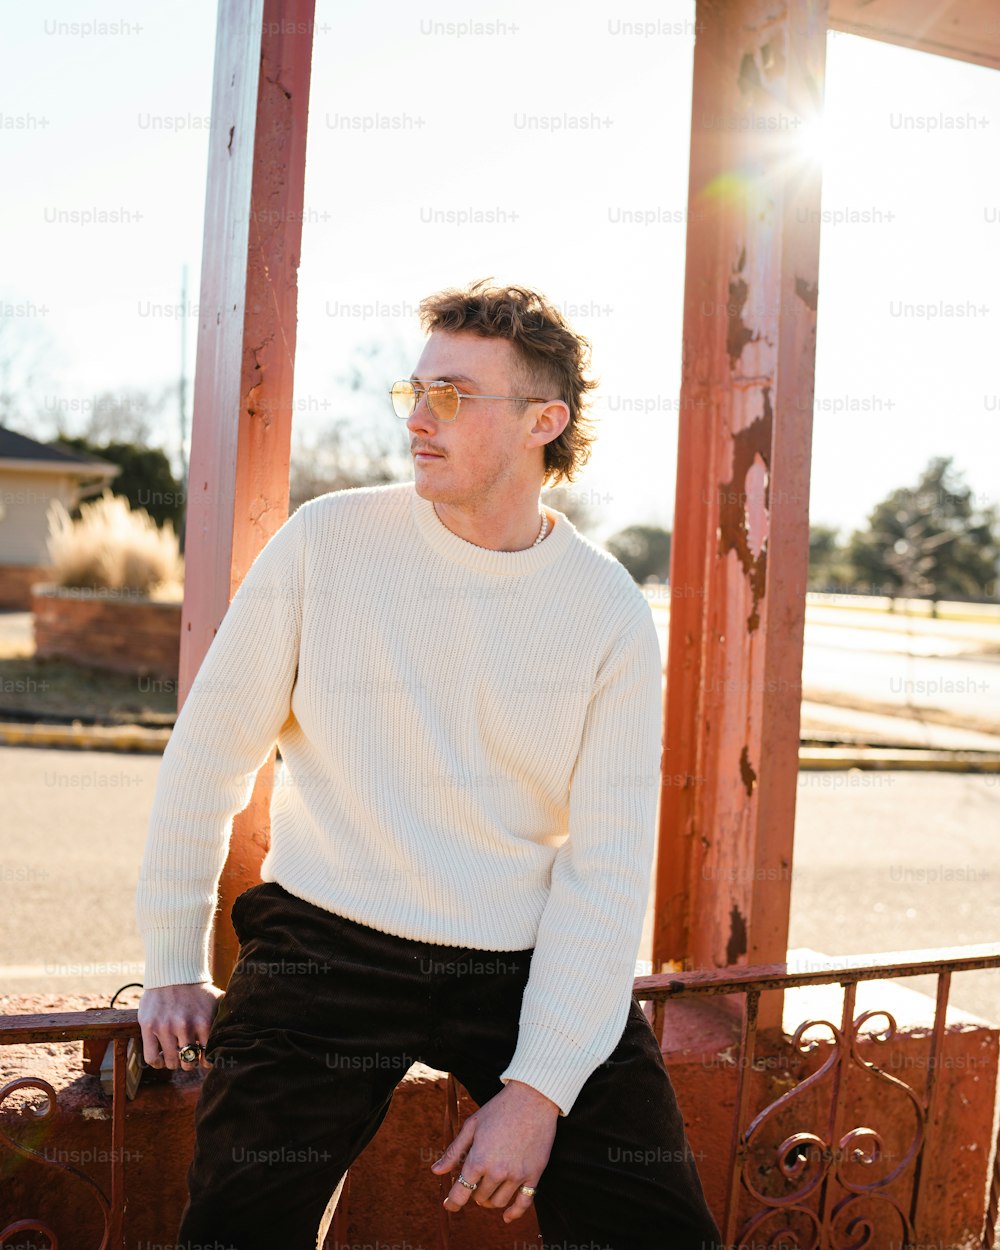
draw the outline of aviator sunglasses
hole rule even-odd
[[[453,383],[442,381],[431,381],[427,387],[422,387],[409,380],[401,380],[394,383],[390,391],[391,402],[396,416],[406,420],[413,412],[422,396],[426,396],[428,405],[435,418],[444,421],[454,421],[457,417],[462,399],[506,399],[524,402],[554,402],[542,398],[501,395],[470,395],[461,393]]]

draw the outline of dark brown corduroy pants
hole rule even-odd
[[[244,890],[233,905],[232,919],[241,944],[239,958],[215,1018],[205,1053],[214,1066],[205,1076],[196,1111],[196,1146],[188,1177],[189,1194],[176,1240],[178,1250],[207,1246],[238,1250],[314,1250],[319,1223],[338,1182],[374,1135],[388,1110],[395,1087],[415,1060],[454,1074],[479,1106],[503,1090],[498,1076],[513,1055],[532,951],[495,952],[444,946],[390,935],[310,904],[271,881]],[[593,1072],[566,1116],[559,1118],[550,1158],[536,1188],[535,1211],[546,1250],[718,1250],[722,1238],[708,1209],[672,1087],[650,1025],[634,997],[621,1040],[609,1059]],[[520,1221],[508,1227],[514,1240]]]

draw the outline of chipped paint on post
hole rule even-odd
[[[746,623],[748,632],[756,631],[760,622],[759,605],[766,587],[768,494],[773,415],[770,402],[770,387],[761,387],[763,413],[749,425],[738,431],[733,439],[732,458],[733,467],[730,479],[719,485],[718,554],[721,558],[730,550],[735,552],[749,584],[752,602]],[[756,551],[751,541],[750,511],[755,513]],[[763,476],[756,470],[763,465]]]
[[[827,9],[822,0],[791,0],[777,7],[760,0],[698,0],[694,67],[681,389],[664,746],[670,769],[696,778],[692,787],[662,787],[653,966],[718,967],[737,960],[781,961],[786,947],[798,752],[802,636],[808,551],[808,492],[818,270],[820,173],[795,146],[796,126],[822,107]]]

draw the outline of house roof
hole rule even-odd
[[[75,450],[41,442],[0,425],[0,463],[9,468],[28,467],[37,468],[41,464],[54,469],[61,468],[71,474],[113,476],[118,473],[120,467],[97,457]]]

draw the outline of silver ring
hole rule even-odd
[[[472,1183],[466,1180],[462,1174],[459,1174],[457,1181],[468,1189],[473,1190],[478,1189],[478,1183]]]
[[[200,1043],[192,1043],[178,1048],[178,1054],[182,1062],[196,1062],[202,1049]]]
[[[531,1197],[533,1197],[537,1191],[535,1187],[525,1185],[519,1187],[519,1192]]]

